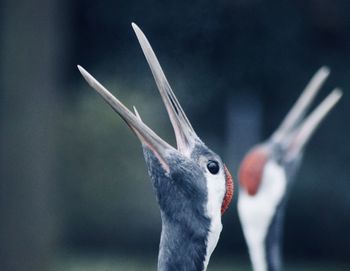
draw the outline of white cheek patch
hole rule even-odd
[[[224,169],[220,168],[219,174],[214,175],[206,171],[205,177],[207,181],[208,201],[206,207],[207,212],[206,214],[211,220],[210,228],[207,240],[207,247],[206,256],[204,264],[204,270],[206,270],[210,257],[216,246],[220,236],[222,230],[221,215],[221,208],[226,191],[226,182],[225,178]]]
[[[285,172],[283,168],[273,161],[269,161],[266,165],[264,170],[260,187],[257,193],[253,196],[248,195],[242,188],[240,191],[238,201],[238,211],[243,230],[248,247],[252,263],[255,271],[262,271],[267,270],[265,247],[265,240],[267,232],[277,208],[282,199],[285,194],[287,182]]]

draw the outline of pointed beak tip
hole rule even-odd
[[[83,77],[87,82],[90,86],[94,88],[95,83],[96,79],[94,79],[90,73],[85,70],[82,66],[78,65],[77,66],[80,72]]]
[[[339,94],[337,95],[341,95],[339,96],[343,95],[343,92],[341,88],[335,88],[335,92]]]
[[[132,22],[131,25],[133,29],[137,34],[138,31],[142,31],[141,30],[136,23]]]
[[[87,72],[82,66],[78,65],[77,66],[77,67],[79,71],[84,78],[86,78],[86,76],[88,73]]]
[[[330,68],[327,66],[325,65],[320,68],[320,73],[321,71],[324,75],[325,73],[326,78],[330,73]]]
[[[334,94],[338,101],[343,95],[343,93],[342,89],[338,88],[335,88],[333,91]]]

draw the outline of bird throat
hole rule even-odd
[[[171,222],[163,217],[162,220],[162,229],[158,259],[158,271],[179,270],[196,270],[201,271],[206,269],[205,262],[207,250],[207,237],[209,233],[208,230],[210,226],[210,221],[205,219],[202,221],[192,220],[192,227],[188,224],[189,227],[184,227],[183,223],[172,221]]]

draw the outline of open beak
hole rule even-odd
[[[302,151],[305,146],[308,142],[322,121],[328,114],[331,110],[338,102],[342,95],[342,91],[336,88],[315,108],[312,112],[294,131],[291,138],[288,149],[288,156],[294,156]]]
[[[193,147],[196,140],[199,140],[170,86],[154,53],[148,41],[140,29],[133,23],[132,25],[151,69],[161,96],[166,108],[175,133],[178,151],[184,155],[188,155]],[[177,151],[161,138],[152,130],[148,126],[144,124],[135,108],[135,115],[115,97],[101,84],[90,74],[82,67],[78,65],[78,68],[82,75],[91,87],[95,89],[112,108],[127,124],[137,136],[140,140],[142,144],[146,145],[153,152],[160,162],[166,172],[169,172],[169,166],[166,159],[170,152]]]
[[[325,117],[338,102],[342,95],[342,90],[335,88],[312,112],[305,118],[306,113],[312,102],[327,78],[330,72],[330,71],[326,66],[320,68],[312,78],[296,102],[283,121],[280,126],[272,136],[271,139],[273,143],[281,144],[286,151],[289,158],[294,157],[301,152],[317,128]]]
[[[279,143],[283,143],[290,133],[300,122],[304,117],[306,112],[310,106],[316,95],[319,91],[327,78],[330,72],[329,68],[322,66],[311,79],[298,99],[283,121],[280,126],[272,136],[273,142]]]

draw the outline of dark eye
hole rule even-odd
[[[218,162],[214,161],[209,161],[207,165],[207,168],[211,174],[217,174],[219,171],[219,166]]]

